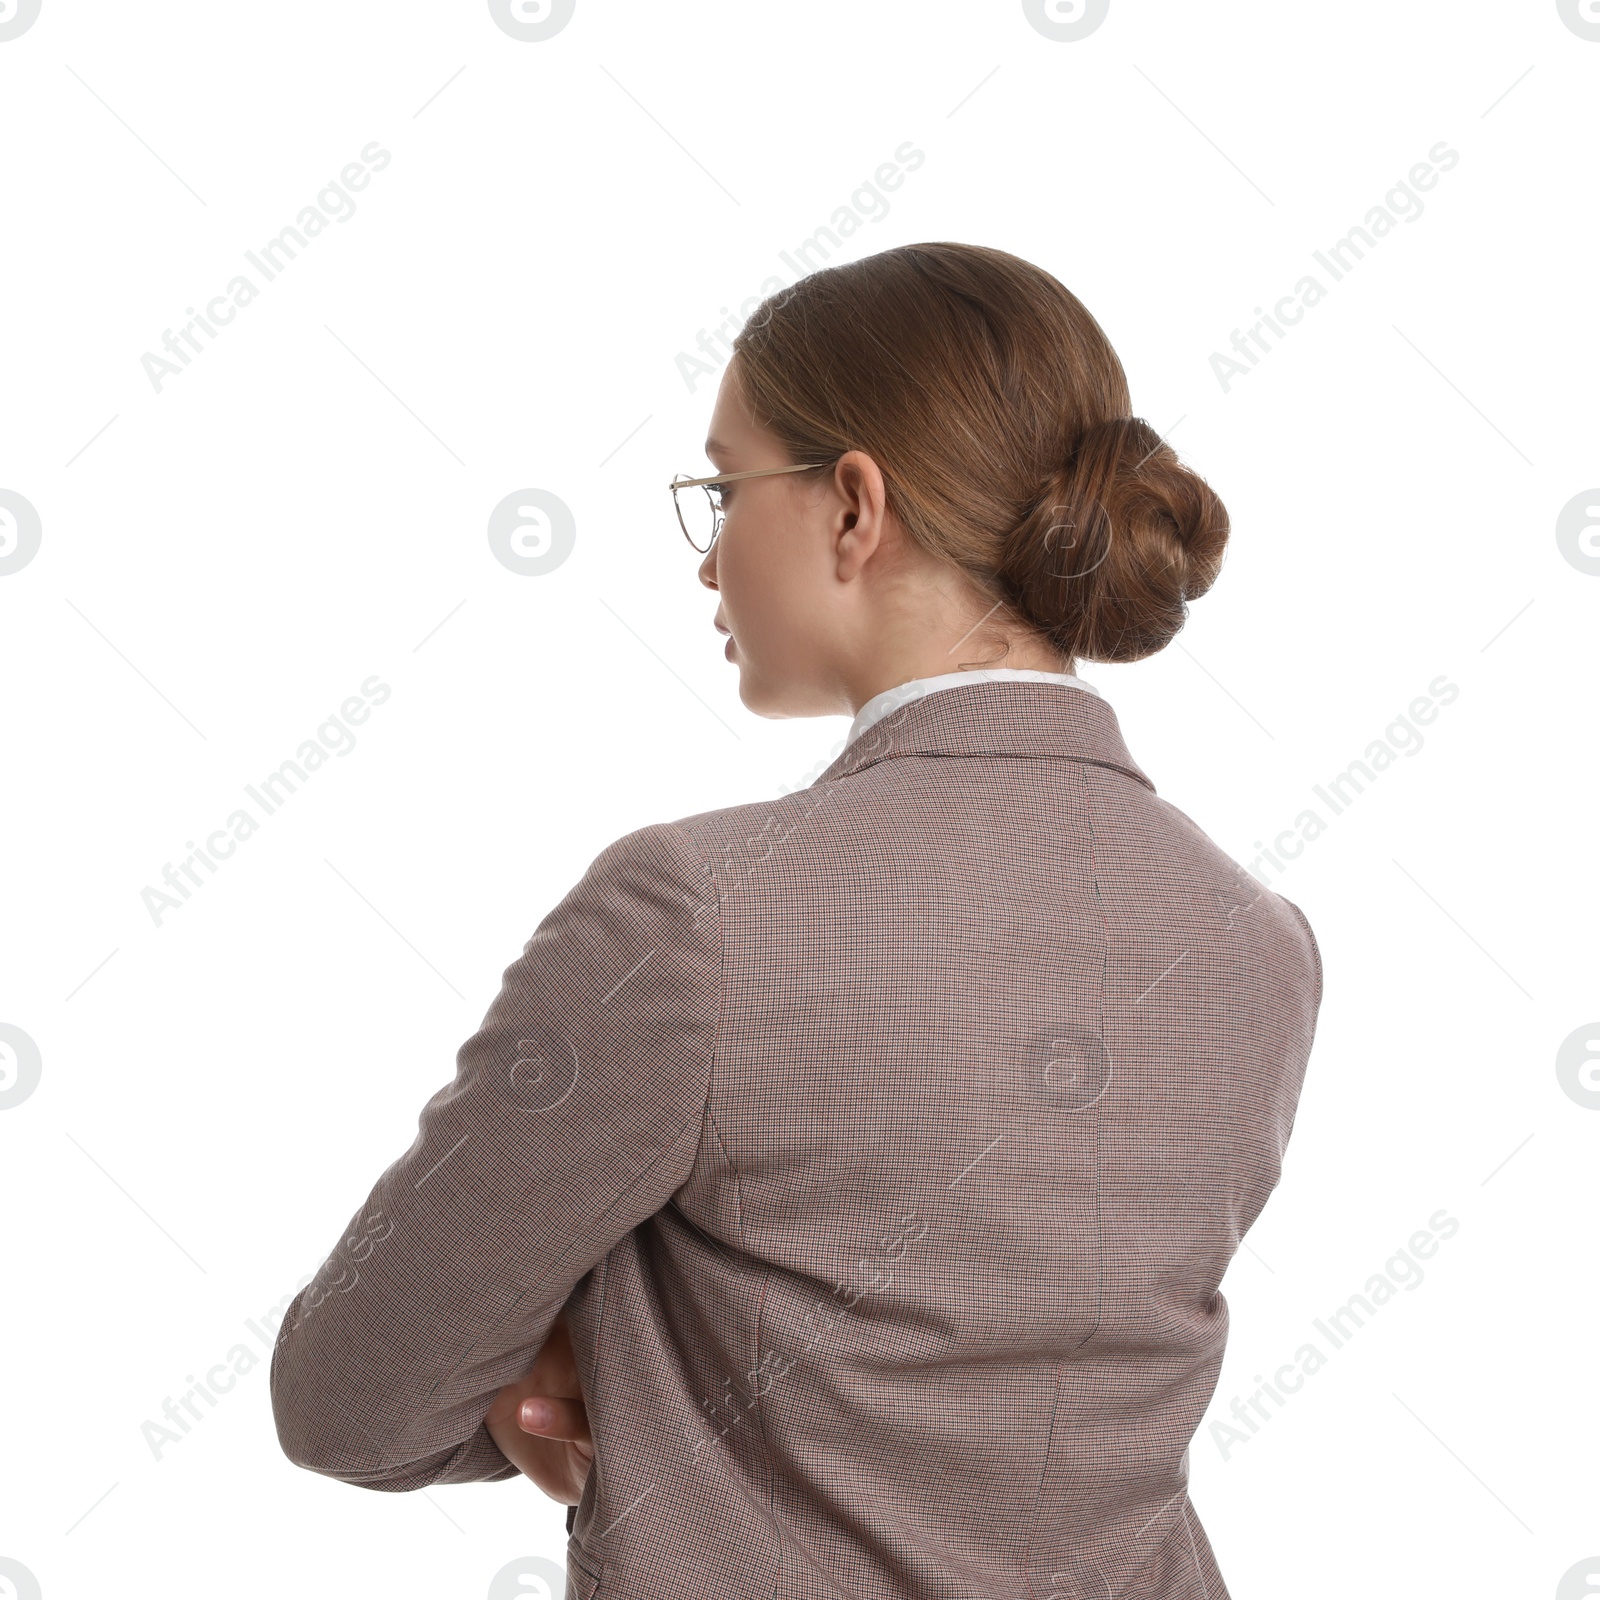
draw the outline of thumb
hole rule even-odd
[[[525,1432],[555,1439],[573,1440],[586,1444],[592,1443],[586,1410],[582,1403],[547,1395],[526,1398],[518,1408],[517,1423]]]

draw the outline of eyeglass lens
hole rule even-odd
[[[703,485],[680,492],[678,498],[685,527],[695,548],[703,553],[709,550],[721,521],[720,493],[717,485]]]

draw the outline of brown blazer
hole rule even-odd
[[[1092,693],[1038,682],[987,680],[911,700],[859,734],[813,784],[790,795],[647,826],[610,844],[537,928],[400,1155],[285,1316],[271,1363],[272,1402],[282,1449],[300,1466],[375,1490],[515,1477],[481,1422],[494,1395],[524,1372],[564,1306],[597,1451],[568,1539],[569,1596],[597,1600],[1225,1600],[1227,1592],[1186,1488],[1189,1442],[1214,1390],[1229,1322],[1219,1280],[1278,1179],[1321,1001],[1321,957],[1303,914],[1245,873],[1134,765],[1110,705]]]

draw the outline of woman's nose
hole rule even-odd
[[[714,590],[718,588],[716,580],[716,563],[717,545],[715,540],[706,553],[698,570],[699,581],[709,589]]]

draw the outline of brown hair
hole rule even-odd
[[[858,448],[878,462],[894,512],[918,546],[964,571],[980,589],[1044,635],[1069,660],[1134,661],[1162,649],[1185,623],[1188,601],[1207,592],[1221,565],[1230,524],[1221,500],[1130,407],[1126,373],[1103,331],[1080,301],[1050,273],[1005,251],[957,243],[906,245],[814,273],[765,299],[733,342],[744,398],[753,415],[799,461],[830,460]]]

